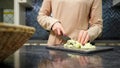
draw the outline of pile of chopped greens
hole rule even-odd
[[[64,44],[64,48],[79,49],[84,48],[97,48],[95,46],[89,43],[87,43],[84,45],[83,45],[77,41],[73,40],[69,40]]]

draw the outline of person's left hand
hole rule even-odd
[[[88,56],[80,56],[79,55],[78,60],[82,68],[86,68],[87,67],[89,62],[90,62]]]
[[[89,39],[89,35],[87,31],[83,30],[82,29],[79,33],[78,38],[78,42],[79,42],[84,45],[84,44],[88,42],[90,38]]]

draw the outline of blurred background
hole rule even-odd
[[[28,42],[25,43],[25,45],[41,45],[46,44],[49,35],[49,31],[44,30],[39,24],[38,25],[37,18],[38,12],[42,4],[43,0],[0,0],[0,23],[6,23],[20,25],[32,26],[32,27],[36,28],[36,31],[34,35],[30,38]],[[103,17],[102,15],[103,21],[103,31],[101,37],[97,38],[94,42],[93,40],[93,45],[95,42],[95,45],[120,45],[120,0],[102,0],[102,9]],[[22,52],[16,51],[15,55],[10,56],[7,63],[11,66],[12,64],[12,67],[11,68],[15,67],[16,68],[21,68],[18,66],[20,66],[19,64],[23,65],[27,64],[26,60],[30,61],[28,64],[28,66],[31,66],[33,64],[29,64],[32,63],[33,63],[39,59],[42,55],[40,54],[42,53],[46,54],[44,51],[40,52],[39,51],[40,50],[37,46],[34,48],[29,48],[21,50],[26,52],[22,54]],[[37,59],[33,59],[34,61],[32,62],[31,63],[30,59],[35,58],[36,58],[36,54],[37,55]],[[39,54],[40,55],[39,58],[37,54]],[[2,67],[0,63],[0,68]],[[47,56],[44,57],[47,57],[48,55],[48,52],[47,54]],[[38,49],[38,53],[36,53],[35,52],[37,52]],[[28,50],[31,49],[31,51]],[[26,56],[26,58],[23,57]],[[118,60],[118,58],[115,59]],[[112,55],[115,56],[117,55]],[[31,52],[32,50],[33,52]],[[111,53],[109,54],[111,55]],[[110,57],[111,60],[111,56]],[[4,65],[3,63],[2,65]],[[25,67],[21,67],[23,68]],[[71,9],[72,11],[72,8]],[[118,56],[119,58],[119,55]],[[14,56],[16,57],[13,57]],[[106,57],[105,58],[106,60]],[[21,60],[22,59],[24,60]],[[13,61],[14,60],[16,61]]]
[[[49,31],[44,30],[39,24],[38,25],[37,18],[38,12],[41,6],[43,0],[0,0],[0,22],[3,23],[8,23],[13,24],[24,25],[31,26],[36,28],[36,31],[32,38],[30,40],[42,41],[42,42],[47,41],[49,35]],[[109,40],[118,41],[119,43],[120,37],[120,0],[102,0],[103,12],[102,10],[103,14],[103,32],[101,37],[96,39],[97,40],[101,40],[99,41],[105,40]]]

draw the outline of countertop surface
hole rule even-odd
[[[3,68],[120,68],[120,46],[113,46],[114,48],[113,50],[105,51],[89,54],[84,54],[69,52],[57,50],[52,50],[48,49],[47,50],[45,46],[35,46],[29,45],[31,46],[24,46],[21,48],[15,53],[9,57],[3,62],[0,63],[0,68],[2,67]]]

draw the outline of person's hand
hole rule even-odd
[[[86,68],[89,62],[90,62],[88,57],[86,56],[79,56],[78,58],[79,64],[80,62],[81,67],[85,67]]]
[[[84,45],[84,44],[88,42],[90,38],[89,39],[89,35],[87,31],[83,30],[82,30],[79,32],[78,41],[79,42]]]
[[[57,35],[59,36],[63,34],[65,34],[65,32],[62,26],[59,22],[58,22],[54,24],[52,28],[53,32]]]

